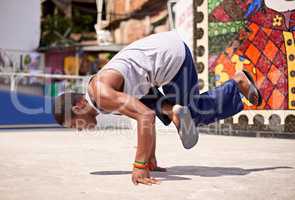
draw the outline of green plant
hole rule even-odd
[[[73,8],[73,23],[74,21],[73,28],[73,32],[76,33],[91,32],[95,31],[94,29],[94,25],[96,22],[96,15],[92,15],[85,13],[84,13],[78,9],[77,8]]]
[[[74,41],[70,40],[69,37],[72,32],[73,26],[71,20],[60,15],[49,15],[43,19],[42,25],[41,46],[43,47],[62,46],[66,46],[73,45]]]

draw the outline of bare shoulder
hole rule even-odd
[[[122,74],[118,71],[113,69],[103,69],[94,76],[93,79],[90,84],[92,88],[97,86],[96,82],[97,83],[102,83],[118,91],[120,91],[123,89],[124,83],[124,78]]]

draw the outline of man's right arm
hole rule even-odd
[[[138,126],[137,134],[138,134],[136,158],[134,159],[137,161],[145,162],[149,160],[152,152],[153,144],[155,141],[155,112],[147,107],[136,98],[124,93],[115,90],[109,86],[99,81],[93,84],[93,95],[95,99],[97,105],[102,109],[108,112],[118,111],[120,113],[136,120]],[[143,180],[138,180],[138,182],[143,183],[154,183],[154,181],[148,177],[144,177]]]

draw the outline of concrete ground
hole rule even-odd
[[[153,173],[153,176],[163,181],[160,185],[148,186],[134,186],[131,182],[130,171],[135,152],[136,136],[132,130],[114,130],[91,132],[78,132],[70,130],[54,130],[37,129],[33,130],[0,130],[0,200],[7,200],[79,200],[83,199],[92,200],[131,200],[135,199],[142,200],[169,200],[235,200],[239,199],[248,200],[295,200],[295,140],[232,137],[201,135],[198,145],[193,149],[188,151],[183,149],[175,132],[168,133],[158,132],[158,161],[160,165],[168,168],[168,173]]]

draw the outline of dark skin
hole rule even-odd
[[[124,80],[121,74],[114,70],[106,70],[93,78],[89,86],[88,90],[91,97],[97,104],[97,106],[107,112],[111,112],[115,111],[127,116],[137,121],[137,125],[138,129],[137,133],[138,137],[137,146],[137,150],[135,158],[136,161],[146,162],[152,163],[153,167],[152,171],[166,171],[165,168],[158,167],[155,154],[156,144],[155,121],[155,112],[144,105],[136,98],[123,93]],[[95,117],[97,115],[96,111],[92,108],[90,106],[84,98],[72,109],[76,115],[71,121],[72,127],[83,129],[84,128],[89,128],[89,122],[94,123]],[[159,184],[159,181],[150,177],[149,169],[141,169],[133,168],[132,180],[135,185],[140,184],[144,184],[148,185],[155,184]],[[170,107],[167,104],[166,108]]]
[[[155,112],[144,105],[138,99],[123,92],[124,82],[124,78],[118,71],[112,70],[104,70],[93,78],[88,88],[88,91],[92,99],[96,102],[97,106],[107,112],[111,112],[116,111],[137,121],[137,150],[135,158],[136,161],[149,162],[155,166],[153,170],[162,171],[166,171],[166,169],[158,167],[155,154],[156,144],[155,117],[156,117]],[[95,118],[98,113],[89,105],[84,98],[71,108],[76,115],[69,123],[71,127],[83,129],[86,128],[94,128],[96,124]],[[132,181],[135,185],[142,184],[150,185],[155,184],[159,184],[159,181],[150,177],[150,169],[141,169],[133,168],[132,177]],[[246,97],[249,89],[249,83],[246,77],[243,73],[238,72],[233,78],[238,84],[240,90]],[[173,113],[173,105],[165,104],[162,107],[162,112],[168,115],[177,128],[179,127],[179,119],[177,115]],[[258,97],[254,97],[257,103]]]
[[[151,110],[134,97],[128,95],[122,92],[124,85],[124,80],[122,76],[119,72],[112,70],[108,70],[95,77],[93,81],[90,84],[89,92],[96,101],[99,107],[104,109],[106,111],[118,111],[122,114],[132,118],[137,121],[138,131],[137,129],[138,139],[137,152],[134,160],[143,162],[146,161],[151,161],[157,166],[155,155],[156,138],[155,127],[155,112]],[[132,179],[133,183],[137,185],[138,183],[147,184],[158,184],[158,181],[150,177],[149,170],[145,169],[141,169],[133,168]]]

